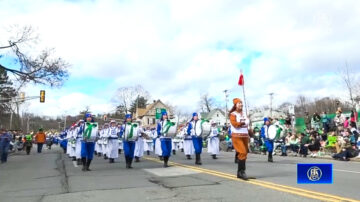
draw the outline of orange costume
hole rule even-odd
[[[44,132],[38,132],[35,137],[36,143],[45,143],[46,139],[46,136]]]
[[[249,132],[248,127],[250,122],[246,115],[241,112],[236,111],[236,107],[238,103],[242,104],[242,102],[239,98],[235,98],[233,101],[234,106],[233,107],[229,114],[231,126],[231,136],[233,145],[237,153],[238,153],[237,158],[239,159],[238,164],[238,166],[237,177],[242,179],[244,180],[248,180],[248,179],[245,173],[246,167],[246,165],[245,167],[248,152]]]
[[[231,129],[231,136],[233,145],[235,149],[238,154],[238,159],[241,160],[245,160],[247,159],[248,149],[249,136],[248,131],[248,123],[244,122],[249,122],[246,116],[242,114],[235,111],[230,114],[230,122],[232,126]],[[240,120],[242,122],[236,121],[240,119]]]

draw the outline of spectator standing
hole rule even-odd
[[[352,135],[353,133],[355,142],[356,144],[358,141],[359,135],[359,131],[356,127],[356,124],[352,122],[350,124],[351,130],[350,128]]]
[[[313,129],[317,131],[318,130],[320,129],[321,118],[317,112],[315,113],[314,114],[311,120],[311,124]]]
[[[344,127],[345,129],[349,127],[349,117],[346,117],[344,123]]]
[[[323,112],[321,116],[321,120],[324,131],[324,134],[327,134],[329,131],[329,119],[326,112]]]
[[[342,115],[342,110],[339,108],[336,113],[336,115],[334,119],[335,124],[337,129],[338,134],[343,130],[344,122],[345,122],[345,118],[343,114]]]
[[[40,128],[38,132],[35,136],[35,140],[37,144],[37,152],[40,153],[42,152],[43,144],[44,144],[46,140],[46,136],[45,133],[44,133],[42,128]]]
[[[352,110],[350,116],[350,125],[351,123],[355,124],[355,128],[356,128],[356,124],[358,120],[358,113],[354,110]]]
[[[305,112],[305,119],[306,129],[309,130],[311,129],[311,117],[308,112]]]

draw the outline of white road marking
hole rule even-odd
[[[346,172],[353,173],[360,174],[360,172],[354,171],[344,170],[336,169],[332,169],[335,171],[342,172]]]

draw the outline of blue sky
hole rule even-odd
[[[270,92],[275,93],[274,104],[278,105],[286,101],[295,102],[297,96],[301,94],[312,99],[327,96],[338,97],[346,101],[347,96],[337,70],[347,62],[351,67],[355,78],[359,78],[359,70],[360,60],[357,53],[360,42],[358,38],[360,34],[360,4],[357,0],[343,1],[332,1],[320,0],[315,2],[297,0],[293,1],[267,1],[263,0],[247,1],[226,0],[172,1],[65,1],[61,0],[49,1],[44,0],[32,1],[21,0],[17,1],[3,0],[0,4],[2,11],[0,15],[0,45],[6,44],[8,38],[12,36],[11,25],[32,25],[40,39],[35,47],[23,47],[34,55],[44,48],[52,48],[56,50],[55,55],[61,57],[71,64],[69,80],[59,89],[52,89],[41,86],[28,85],[22,90],[29,94],[37,94],[40,89],[47,89],[47,104],[41,104],[36,102],[28,103],[24,110],[43,115],[61,115],[65,113],[75,114],[86,106],[96,113],[102,113],[112,111],[117,103],[112,102],[116,89],[125,86],[141,85],[151,94],[151,99],[160,99],[177,107],[181,111],[190,112],[199,110],[198,104],[201,94],[207,93],[216,98],[220,105],[225,105],[223,90],[230,89],[230,99],[242,96],[242,90],[237,85],[240,69],[244,70],[247,97],[251,108],[268,105]]]

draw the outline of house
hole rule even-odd
[[[170,107],[166,105],[162,102],[159,100],[155,101],[154,99],[153,103],[149,104],[146,108],[138,108],[136,109],[136,113],[134,117],[141,121],[141,125],[144,126],[155,126],[156,122],[156,110],[157,108],[162,109],[166,109],[167,112],[169,117],[173,117],[173,113]]]
[[[263,122],[264,117],[278,118],[279,119],[284,118],[288,115],[283,110],[273,109],[271,112],[270,109],[258,109],[256,110],[250,110],[250,119],[252,123],[253,128],[254,127],[256,126],[260,128],[263,125],[264,121]]]
[[[201,118],[208,119],[208,120],[216,122],[218,126],[224,126],[227,121],[227,117],[226,119],[225,112],[223,110],[216,108],[218,109],[211,110],[210,112],[206,113],[205,112],[201,113],[200,112]]]

